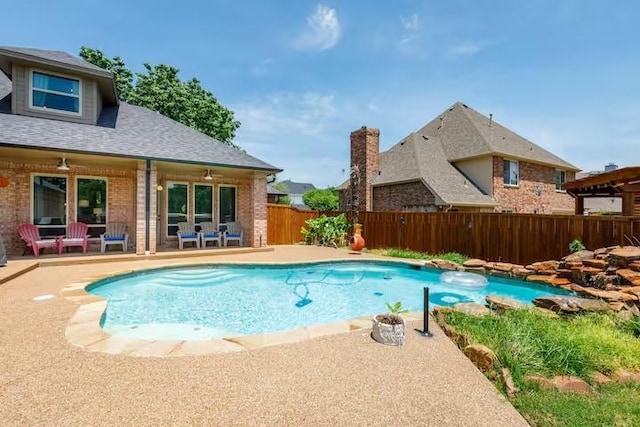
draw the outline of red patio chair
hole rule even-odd
[[[20,225],[18,228],[18,232],[23,241],[25,241],[27,247],[31,247],[36,257],[40,255],[40,250],[46,248],[55,248],[59,249],[59,240],[56,238],[42,239],[39,233],[39,228],[32,224],[26,223]]]
[[[60,239],[60,244],[58,247],[58,252],[60,256],[64,247],[68,247],[77,246],[82,247],[83,253],[86,253],[87,246],[89,237],[87,224],[80,222],[76,222],[68,224],[67,229],[66,235]]]

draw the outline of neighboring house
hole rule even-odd
[[[118,101],[113,77],[111,73],[64,52],[8,47],[0,47],[0,176],[9,178],[10,186],[0,189],[0,228],[9,254],[22,254],[24,246],[16,232],[20,223],[35,223],[43,236],[63,235],[68,223],[79,221],[89,224],[92,245],[109,222],[127,223],[131,240],[137,254],[154,253],[158,246],[175,246],[178,221],[239,222],[244,233],[244,245],[255,246],[266,243],[266,177],[280,169],[150,110]]]
[[[385,152],[379,154],[379,129],[363,127],[351,133],[351,164],[359,166],[360,176],[359,209],[378,211],[472,211],[534,213],[574,213],[574,201],[564,190],[563,183],[572,180],[579,169],[494,121],[463,104],[458,102],[420,129],[410,134]],[[351,200],[349,180],[340,186],[341,209],[349,209]]]
[[[290,180],[281,181],[281,183],[285,185],[287,189],[287,193],[291,201],[291,205],[301,208],[308,208],[304,203],[303,198],[303,194],[308,191],[316,189],[314,185],[310,183],[306,183],[294,182]]]
[[[287,195],[286,193],[276,189],[271,184],[267,184],[267,202],[275,204],[279,203],[281,197]]]

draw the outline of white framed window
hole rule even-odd
[[[36,110],[51,111],[78,116],[82,115],[81,96],[81,79],[66,76],[61,74],[36,70],[30,70],[30,83],[29,108]]]
[[[519,162],[517,161],[504,159],[503,162],[504,167],[503,176],[503,181],[504,185],[513,186],[519,186]]]
[[[202,222],[214,222],[214,188],[212,184],[208,184],[194,183],[194,221],[197,227]]]
[[[555,173],[555,187],[556,191],[561,192],[566,192],[564,184],[567,182],[566,177],[566,171],[564,170],[556,170]]]
[[[68,183],[68,179],[66,175],[40,174],[31,174],[31,222],[39,228],[41,236],[57,236],[66,234],[67,216],[67,206],[68,196],[67,191]]]
[[[174,182],[168,181],[166,184],[166,203],[167,225],[167,236],[176,236],[178,229],[178,223],[188,221],[190,211],[189,208],[189,183],[185,182]]]
[[[76,221],[88,224],[90,237],[99,237],[106,229],[108,214],[107,204],[108,182],[106,178],[100,177],[81,177],[76,177]]]
[[[232,185],[220,185],[218,191],[218,224],[223,224],[229,222],[233,222],[237,221],[237,187]]]

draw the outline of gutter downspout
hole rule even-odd
[[[151,191],[150,187],[151,175],[151,160],[146,159],[145,182],[145,255],[150,255],[150,207]]]

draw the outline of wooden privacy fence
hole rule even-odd
[[[640,238],[640,217],[622,217],[522,214],[482,213],[443,213],[361,212],[359,216],[367,248],[400,248],[436,254],[453,251],[477,258],[524,264],[542,260],[561,258],[569,253],[569,243],[578,238],[590,249],[609,246],[630,244],[629,238]],[[290,244],[300,242],[303,238],[299,231],[306,219],[318,217],[320,213],[295,210],[287,206],[268,205],[268,244]],[[336,215],[341,212],[331,212],[327,215]]]
[[[294,244],[303,241],[304,237],[301,231],[307,219],[319,217],[319,213],[315,211],[305,211],[286,205],[268,204],[267,213],[267,241],[269,245],[288,244]]]

